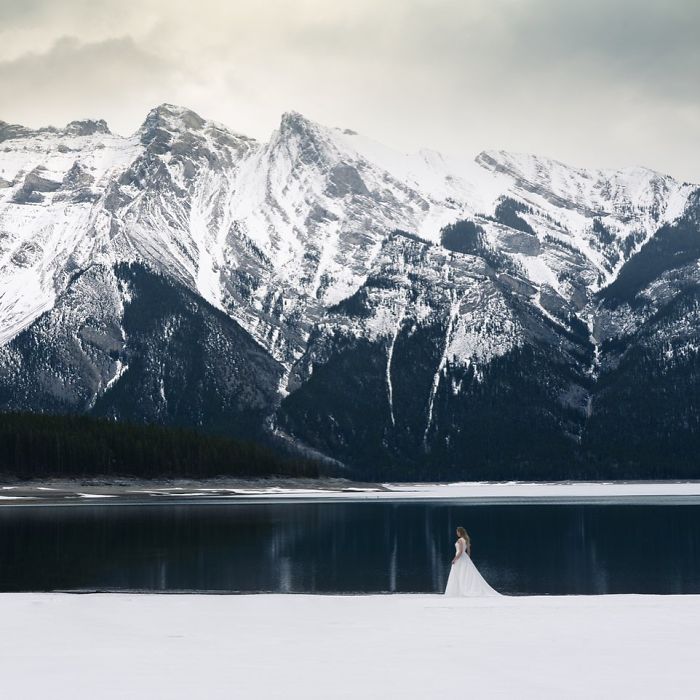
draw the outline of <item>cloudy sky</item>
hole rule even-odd
[[[0,119],[34,126],[63,123],[78,117],[104,117],[118,133],[134,132],[152,106],[166,101],[185,105],[242,133],[266,140],[284,111],[297,110],[323,124],[352,128],[405,151],[426,147],[470,155],[488,147],[545,154],[574,164],[607,167],[644,164],[693,182],[700,182],[700,0],[352,0],[0,0]]]

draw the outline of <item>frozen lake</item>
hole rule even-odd
[[[109,504],[0,508],[0,591],[94,590],[330,593],[441,592],[446,584],[456,525],[464,525],[472,536],[474,561],[491,584],[501,592],[513,594],[700,593],[700,502],[572,504],[473,503],[466,500],[443,501],[417,500],[397,502],[377,501],[226,503]]]

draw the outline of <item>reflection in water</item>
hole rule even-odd
[[[501,592],[568,594],[637,592],[658,593],[700,593],[700,506],[594,505],[472,505],[461,503],[345,503],[248,504],[0,508],[0,590],[104,589],[315,592],[438,592],[444,589],[454,548],[454,527],[464,525],[472,536],[474,560],[488,581]]]

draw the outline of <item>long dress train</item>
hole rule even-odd
[[[495,596],[500,594],[489,585],[482,576],[465,550],[465,542],[461,538],[455,543],[456,555],[460,555],[456,562],[452,565],[446,586],[445,595],[451,597]]]

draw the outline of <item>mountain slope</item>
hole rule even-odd
[[[15,409],[88,412],[130,419],[205,426],[243,436],[273,431],[353,465],[420,477],[585,472],[585,464],[620,465],[621,456],[605,455],[606,431],[614,432],[620,393],[647,371],[654,376],[695,356],[694,294],[698,283],[698,189],[643,168],[608,171],[582,170],[536,156],[484,151],[473,162],[426,151],[411,155],[398,154],[349,130],[327,128],[288,112],[267,143],[256,142],[180,107],[163,105],[151,111],[137,133],[128,138],[115,136],[102,121],[73,122],[63,129],[30,130],[0,122],[0,404]],[[660,359],[653,369],[628,363],[649,347]]]
[[[256,435],[275,400],[283,368],[262,349],[233,320],[184,287],[135,264],[121,264],[111,268],[95,264],[73,279],[54,308],[0,349],[0,400],[5,408],[16,410],[30,407],[55,412],[87,412],[106,417],[204,427],[244,438]]]

